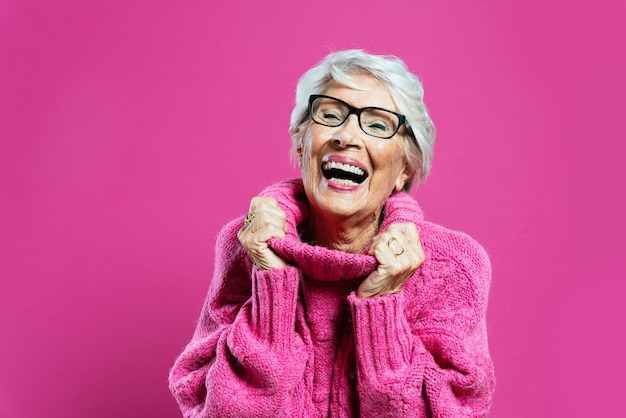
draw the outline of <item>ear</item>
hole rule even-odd
[[[298,161],[298,166],[301,170],[302,166],[302,156],[303,152],[302,145],[299,145],[296,149],[296,153]]]
[[[298,166],[302,170],[303,155],[304,151],[304,145],[306,130],[301,133],[301,127],[298,127],[293,135],[297,141],[295,150],[297,158]]]
[[[414,174],[408,163],[405,162],[403,170],[399,173],[396,179],[395,184],[395,189],[394,187],[395,192],[399,192],[403,190],[406,183],[412,178]]]

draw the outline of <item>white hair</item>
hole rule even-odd
[[[406,133],[404,137],[404,147],[408,163],[414,176],[405,185],[405,191],[410,190],[414,177],[420,181],[426,178],[430,170],[436,131],[423,100],[424,90],[418,77],[409,72],[402,60],[393,56],[373,55],[360,50],[346,50],[331,53],[320,63],[306,72],[298,82],[296,92],[296,102],[292,112],[289,131],[292,138],[292,157],[296,157],[305,137],[311,122],[308,113],[308,99],[311,94],[322,94],[333,81],[351,88],[360,89],[354,82],[350,75],[369,74],[376,78],[385,86],[395,103],[399,112],[406,117]]]

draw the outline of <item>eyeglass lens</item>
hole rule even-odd
[[[351,113],[357,114],[359,118],[359,125],[364,132],[369,135],[381,138],[390,138],[396,133],[400,124],[399,116],[389,111],[383,109],[373,108],[351,109],[347,104],[337,99],[326,97],[316,97],[311,104],[311,117],[317,123],[327,126],[336,127],[342,125],[347,119]]]

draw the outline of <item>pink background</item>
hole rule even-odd
[[[297,77],[332,50],[356,47],[400,56],[425,83],[426,100],[439,131],[432,177],[414,192],[431,220],[473,234],[490,253],[494,274],[489,312],[490,343],[498,380],[491,417],[555,417],[616,416],[623,408],[624,336],[624,172],[622,167],[624,135],[624,2],[538,0],[325,2],[159,1],[84,1],[2,0],[0,12],[0,418],[61,417],[175,417],[179,412],[167,389],[167,371],[192,334],[212,274],[214,241],[221,224],[246,212],[249,199],[267,184],[299,174],[289,163],[288,123]]]

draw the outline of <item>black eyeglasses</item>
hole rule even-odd
[[[343,101],[333,97],[322,95],[311,95],[309,98],[309,104],[308,111],[311,118],[315,123],[326,126],[333,127],[341,126],[348,118],[352,114],[357,115],[359,124],[362,131],[371,136],[387,139],[393,137],[404,123],[406,119],[404,115],[385,109],[377,107],[355,108]]]

